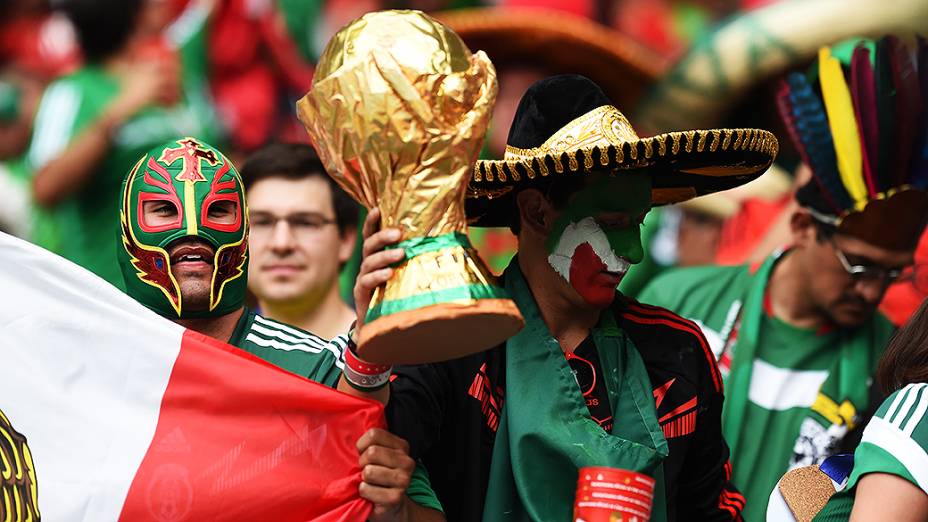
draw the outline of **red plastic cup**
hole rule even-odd
[[[575,499],[573,521],[578,522],[647,522],[651,515],[655,482],[653,478],[637,472],[621,469],[605,467],[584,467],[579,470],[578,484]]]

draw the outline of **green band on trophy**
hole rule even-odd
[[[415,309],[437,304],[444,304],[458,300],[491,299],[508,299],[509,297],[505,290],[499,287],[477,284],[469,285],[416,295],[401,299],[381,302],[369,309],[365,321],[370,322],[378,318],[396,313]]]

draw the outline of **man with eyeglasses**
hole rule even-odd
[[[262,315],[296,326],[328,339],[348,331],[356,313],[342,300],[339,285],[340,268],[351,258],[355,242],[359,207],[327,174],[311,146],[300,144],[271,144],[257,151],[245,161],[241,171],[247,195],[251,229],[250,246],[249,289],[257,298]]]
[[[675,270],[653,280],[640,296],[643,301],[666,307],[699,323],[718,358],[725,382],[723,433],[731,448],[734,484],[746,495],[745,520],[762,520],[767,500],[779,477],[793,467],[817,464],[856,438],[847,435],[863,425],[875,398],[869,392],[878,360],[893,330],[892,325],[877,309],[888,287],[913,262],[916,245],[925,225],[928,206],[923,173],[924,122],[916,140],[901,134],[896,124],[918,129],[909,109],[892,102],[893,92],[908,92],[909,85],[873,84],[873,79],[916,82],[914,93],[919,91],[917,74],[901,79],[890,72],[913,67],[908,51],[898,40],[888,37],[878,42],[855,42],[821,50],[812,75],[792,73],[784,82],[779,95],[781,114],[802,157],[813,171],[813,179],[795,194],[800,207],[791,217],[791,244],[755,266],[700,267]],[[876,96],[879,103],[864,107],[869,97]]]

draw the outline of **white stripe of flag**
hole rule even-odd
[[[369,427],[382,426],[382,408],[371,402],[358,400],[289,373],[234,348],[186,330],[158,316],[91,273],[30,244],[0,233],[0,412],[0,471],[7,460],[17,468],[8,480],[0,473],[0,519],[4,519],[4,494],[23,512],[35,496],[43,518],[56,521],[161,520],[364,520],[370,507],[356,496],[360,475],[354,443]]]

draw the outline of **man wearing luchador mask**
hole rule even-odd
[[[249,223],[241,177],[231,162],[217,149],[197,139],[188,137],[166,143],[147,152],[130,170],[123,184],[120,215],[122,246],[117,253],[128,294],[153,311],[188,328],[236,346],[286,370],[331,387],[345,388],[342,372],[348,337],[340,336],[328,341],[295,327],[262,317],[244,306],[247,277]],[[427,480],[407,454],[405,441],[383,430],[370,430],[357,442],[364,473],[359,495],[375,504],[371,521],[444,520]]]

